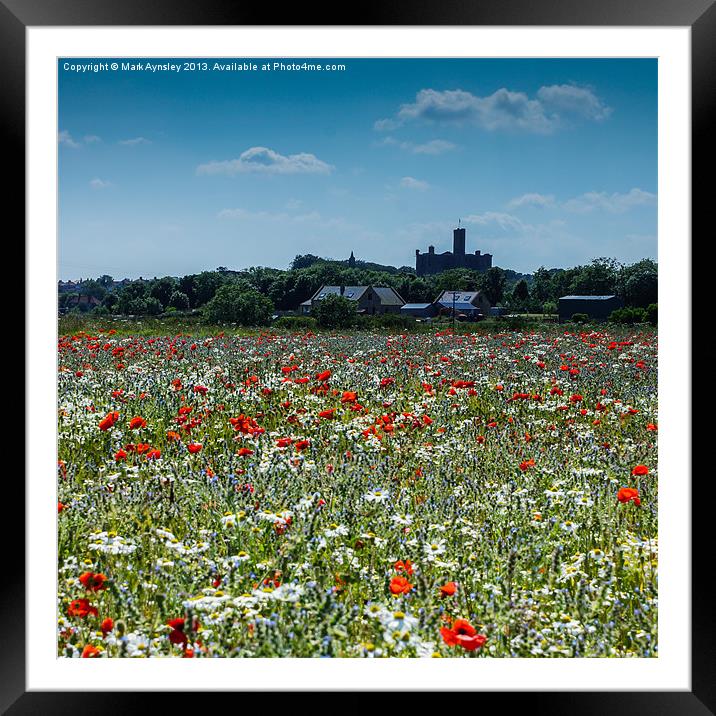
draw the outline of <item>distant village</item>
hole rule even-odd
[[[565,270],[540,268],[535,274],[525,275],[493,266],[493,255],[479,251],[466,252],[466,228],[454,228],[452,251],[436,253],[432,244],[426,253],[415,251],[415,267],[398,268],[357,260],[353,253],[343,262],[298,255],[288,271],[262,267],[233,272],[225,267],[191,276],[116,280],[107,275],[95,279],[58,282],[59,314],[74,312],[99,314],[148,315],[196,310],[204,306],[216,318],[233,311],[232,303],[254,301],[244,312],[250,324],[286,316],[319,316],[322,302],[342,299],[352,304],[355,315],[367,317],[392,315],[415,321],[428,321],[442,316],[462,321],[476,321],[517,312],[549,313],[566,322],[576,315],[602,321],[629,305],[642,308],[656,302],[656,263],[646,260],[625,268],[612,260],[596,259],[588,266]],[[636,287],[636,295],[628,295]]]

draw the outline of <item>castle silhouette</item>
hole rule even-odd
[[[465,254],[465,228],[457,227],[453,232],[453,251],[436,254],[434,245],[428,246],[428,253],[423,253],[417,248],[416,253],[416,272],[418,276],[433,274],[455,268],[466,268],[478,271],[486,271],[492,267],[492,254],[482,254],[478,249],[472,254]]]

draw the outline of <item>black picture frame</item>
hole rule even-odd
[[[276,10],[273,6],[217,0],[125,0],[116,3],[109,0],[0,0],[0,129],[10,187],[5,218],[12,217],[17,236],[25,232],[23,201],[25,169],[25,28],[37,26],[226,25],[342,25],[617,26],[679,26],[691,28],[692,148],[692,251],[698,234],[705,240],[707,195],[711,193],[712,154],[708,151],[716,100],[716,8],[713,0],[542,0],[472,0],[412,1],[408,7],[393,0],[356,7],[351,22],[337,12],[314,5],[292,3],[280,11],[281,23],[276,23]],[[708,583],[714,558],[709,528],[712,523],[711,476],[705,473],[703,483],[692,487],[692,513],[691,691],[674,692],[654,691],[622,692],[481,692],[474,708],[489,708],[488,702],[499,699],[500,708],[526,708],[532,713],[607,714],[716,714],[716,622]],[[25,684],[25,630],[26,622],[24,553],[18,549],[4,554],[0,596],[0,709],[7,714],[96,713],[127,713],[134,709],[168,708],[166,692],[121,692],[84,694],[77,692],[27,692]],[[3,505],[17,515],[25,497],[22,482],[8,473],[5,478]],[[180,708],[208,708],[202,694],[183,692]],[[680,296],[676,301],[689,302],[692,296]]]

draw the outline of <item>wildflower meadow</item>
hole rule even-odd
[[[532,332],[386,334],[377,332],[183,335],[125,335],[106,329],[60,336],[58,347],[58,655],[62,657],[448,657],[652,657],[657,655],[657,336],[654,329],[570,328],[554,325]]]

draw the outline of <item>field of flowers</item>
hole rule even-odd
[[[372,334],[161,336],[121,336],[110,330],[60,337],[58,349],[58,655],[69,657],[648,657],[657,655],[657,337],[655,333],[568,332],[553,326],[539,333],[390,335]]]

